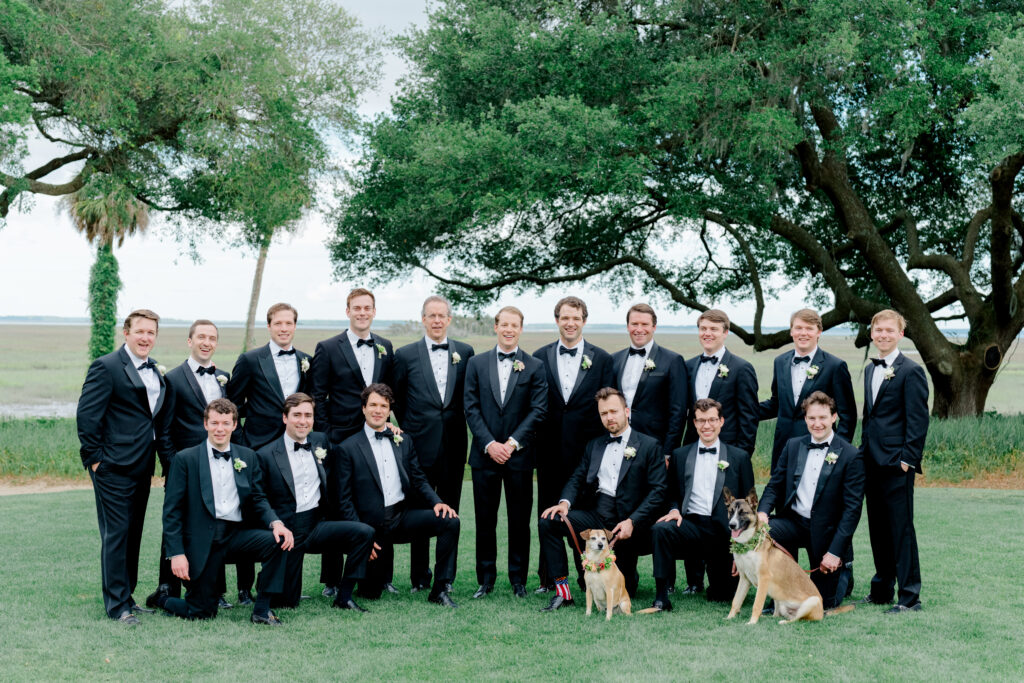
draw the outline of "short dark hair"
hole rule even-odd
[[[653,308],[649,305],[645,303],[640,303],[632,305],[628,310],[626,318],[627,326],[629,323],[631,314],[635,312],[643,314],[647,314],[651,316],[653,325],[657,326],[657,316]]]
[[[595,395],[595,401],[599,402],[602,400],[606,400],[614,396],[620,397],[624,407],[628,405],[625,397],[621,391],[613,387],[602,387]]]
[[[188,338],[190,340],[193,336],[197,327],[201,325],[207,325],[212,326],[219,331],[215,323],[209,320],[205,319],[198,319],[193,322],[189,329]]]
[[[820,405],[827,406],[833,415],[837,414],[837,406],[835,400],[824,392],[819,390],[812,393],[801,403],[801,409],[805,414],[811,405]]]
[[[392,390],[388,385],[381,383],[373,383],[363,389],[360,395],[361,405],[365,407],[371,394],[375,393],[388,401],[390,405],[394,405],[394,394]]]
[[[216,412],[224,415],[231,414],[236,425],[239,419],[238,410],[235,404],[227,398],[218,398],[208,403],[204,411],[204,422],[208,419],[211,412]]]
[[[697,400],[694,405],[694,411],[698,410],[704,412],[714,409],[717,413],[718,417],[722,417],[722,404],[716,400],[709,398],[703,398]]]
[[[586,304],[581,298],[574,296],[568,296],[559,300],[554,307],[554,314],[556,321],[560,315],[560,311],[563,306],[569,306],[575,308],[580,309],[584,323],[588,317],[588,309]]]
[[[147,309],[137,309],[128,314],[124,322],[123,331],[126,333],[130,332],[133,319],[140,318],[151,320],[155,322],[157,327],[157,332],[159,329],[159,322],[160,318],[154,311]]]
[[[287,397],[284,402],[282,415],[287,416],[290,412],[290,410],[304,403],[310,403],[315,409],[315,400],[309,395],[302,392],[296,392]]]
[[[298,314],[297,309],[287,303],[277,303],[269,307],[266,316],[268,326],[271,324],[273,316],[277,313],[281,311],[287,310],[292,312],[294,319],[294,321],[297,325]]]

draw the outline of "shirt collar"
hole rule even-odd
[[[818,348],[817,344],[806,356],[813,361],[814,357],[817,355],[819,346]],[[801,358],[804,354],[800,354],[794,349],[794,358],[800,356]]]
[[[887,367],[892,367],[895,361],[900,354],[900,349],[896,348],[888,355],[883,358],[885,361]]]
[[[622,446],[624,447],[628,444],[631,433],[631,426],[627,426],[626,430],[622,432],[621,437],[622,435]],[[611,437],[611,435],[609,432],[608,436]]]
[[[193,373],[196,372],[199,367],[209,367],[214,364],[212,363],[205,366],[201,366],[192,356],[189,356],[186,361]]]
[[[649,355],[651,348],[654,343],[653,337],[648,343],[641,347],[634,347],[631,342],[629,348],[633,349],[637,349],[641,348],[646,350],[648,355]]]
[[[372,332],[369,332],[366,337],[360,337],[355,334],[351,329],[347,329],[346,332],[348,339],[352,345],[356,345],[360,339],[372,339]]]
[[[582,350],[586,341],[581,337],[579,341],[575,347],[569,347],[564,344],[560,337],[556,345],[561,348],[572,349],[578,349]]]
[[[424,342],[429,352],[431,349],[432,345],[437,344],[448,344],[449,342],[448,338],[446,335],[441,342],[434,342],[430,337],[425,335],[424,338]]]
[[[292,345],[287,348],[285,348],[277,344],[275,341],[271,340],[268,345],[268,347],[270,350],[272,357],[277,357],[277,351],[288,351],[295,347]]]
[[[816,444],[823,443],[830,444],[834,437],[834,431],[832,431],[824,441],[816,441],[812,435],[811,439],[811,443]]]
[[[290,455],[295,450],[293,444],[297,442],[289,436],[287,432],[282,436],[284,437],[286,453]],[[298,443],[308,443],[308,436],[306,440]]]
[[[511,352],[511,353],[516,354],[518,354],[519,349],[518,344]],[[496,345],[495,350],[496,354],[500,352],[504,353],[499,346]]]
[[[371,428],[368,423],[364,421],[364,432],[371,444],[375,443],[377,431]],[[385,429],[388,429],[387,423],[385,423]]]
[[[134,367],[138,368],[139,365],[150,360],[148,357],[145,360],[140,358],[133,353],[126,344],[123,347],[128,355]]]
[[[716,457],[720,457],[722,455],[720,438],[717,438],[715,442],[710,446],[705,446],[703,442],[699,438],[697,444],[698,448],[712,448],[716,449]],[[699,456],[699,449],[698,454]]]
[[[723,359],[726,352],[726,347],[724,344],[715,351],[711,353],[706,352],[702,348],[701,356],[716,356],[721,363]]]
[[[206,446],[208,458],[210,461],[214,461],[213,451],[214,447],[212,443],[208,438],[206,441]],[[231,447],[229,443],[227,450],[230,451]]]

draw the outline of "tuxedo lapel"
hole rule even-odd
[[[614,376],[617,383],[617,386],[621,388],[623,384],[623,377],[625,365],[629,357],[629,350],[632,346],[630,346],[623,350],[621,354],[614,362]]]
[[[782,367],[778,369],[777,374],[778,390],[780,397],[790,405],[794,404],[792,385],[792,375],[791,371],[792,365],[792,360],[796,353],[791,351],[786,353],[783,357],[781,363]]]
[[[586,377],[589,370],[584,369],[583,364],[586,351],[586,341],[579,343],[578,347],[580,356],[580,366],[573,386],[570,392],[569,401],[573,399]]]
[[[122,346],[121,354],[124,365],[124,371],[130,382],[140,403],[148,413],[150,411],[148,393],[145,386],[140,377],[137,370],[133,365],[131,358]]]
[[[785,507],[790,507],[796,498],[796,493],[805,467],[808,454],[807,441],[802,441],[798,447],[796,463],[790,474],[792,481],[792,492],[786,502]]]
[[[198,447],[199,454],[198,457],[198,463],[200,490],[202,499],[211,517],[216,518],[213,489],[208,450],[205,442]]]
[[[865,377],[865,384],[864,397],[866,414],[870,414],[873,410],[874,406],[874,402],[872,394],[872,389],[873,375],[877,367],[872,363],[871,363],[866,366]]]
[[[206,399],[195,375],[187,361],[184,361],[181,366],[187,381],[200,405],[205,409],[206,403]]]
[[[656,342],[652,342],[649,354],[645,357],[643,369],[641,371],[633,401],[634,406],[638,403],[638,399],[642,394],[647,380],[651,371],[646,370],[646,364],[648,360],[656,366],[660,348]]]
[[[713,515],[715,505],[721,497],[725,479],[725,472],[727,471],[720,466],[716,466],[717,470],[712,498],[712,513]],[[724,443],[720,442],[719,462],[726,462],[727,466],[731,466],[728,457],[728,448]]]
[[[496,351],[492,351],[487,354],[492,357],[485,362],[489,378],[490,385],[495,403],[499,407],[503,405],[501,400],[500,381],[498,376]]]
[[[267,382],[280,398],[283,403],[286,397],[284,397],[279,376],[269,347],[263,346],[259,358],[259,364]]]
[[[808,376],[802,387],[800,394],[796,405],[800,405],[807,396],[815,390],[815,384],[822,373],[824,361],[824,353],[819,347],[805,370],[805,373],[812,366],[818,366],[818,372],[812,377]]]
[[[597,476],[603,459],[603,455],[606,447],[606,442],[604,438],[598,438],[593,444],[591,451],[591,457],[588,469],[587,482],[593,482],[597,480]]]
[[[513,364],[512,370],[510,373],[505,393],[505,399],[502,405],[507,405],[511,399],[513,393],[519,380],[519,376],[525,371],[525,363],[522,359],[524,355],[523,351],[519,349],[516,354]],[[516,371],[515,366],[516,361],[524,364],[524,369],[521,371]]]
[[[400,445],[394,443],[393,439],[388,439],[390,445],[394,456],[399,473],[403,491],[408,491],[410,488],[410,480],[404,461]]]
[[[371,375],[372,381],[375,383],[379,381],[382,372],[383,358],[383,354],[378,351],[378,345],[385,349],[376,336],[371,333],[371,339],[373,342],[373,346],[371,349],[373,353],[374,363]]]
[[[293,499],[296,499],[296,495],[294,479],[286,447],[286,443],[283,437],[278,437],[273,453],[274,459],[281,474],[289,490],[292,494]]]
[[[162,407],[166,396],[166,382],[162,374],[158,371],[156,372],[160,387],[160,390],[156,404],[152,412],[154,416],[158,414]],[[148,406],[148,392],[147,395],[147,401],[146,405]]]
[[[547,364],[548,382],[550,386],[556,389],[556,393],[565,404],[567,402],[562,395],[560,378],[558,368],[558,353],[559,343],[557,342],[549,346],[547,353]]]
[[[886,379],[883,378],[876,397],[873,402],[872,409],[880,402],[888,386],[894,379]],[[894,378],[896,373],[898,373],[903,363],[904,356],[901,352],[891,366],[894,373]]]
[[[418,345],[417,357],[418,357],[422,371],[425,377],[424,381],[428,383],[434,389],[429,392],[431,401],[444,407],[444,405],[450,396],[450,390],[453,383],[450,371],[446,394],[444,401],[440,396],[439,390],[434,375],[430,355],[427,349],[427,344],[424,337]]]
[[[829,477],[838,464],[838,458],[836,463],[831,464],[823,462],[821,471],[817,480],[816,487],[811,506],[812,512],[817,502],[823,491]],[[838,456],[842,456],[841,449],[837,450],[829,448],[826,453],[826,457],[828,452],[835,452]]]
[[[684,465],[684,498],[681,502],[680,513],[685,515],[687,510],[692,491],[698,443],[692,445],[687,453]]]
[[[442,403],[442,407],[447,407],[450,403],[454,395],[454,391],[457,380],[457,369],[456,365],[453,361],[453,353],[456,353],[453,341],[449,340],[448,361],[446,370],[447,374],[447,381],[444,398]]]
[[[623,481],[632,463],[637,457],[627,458],[624,453],[622,463],[618,474],[616,491],[619,492],[619,487]],[[631,430],[631,437],[625,447],[628,448],[632,446],[634,449],[638,451],[636,438]]]
[[[355,376],[358,380],[361,388],[365,388],[365,383],[363,379],[362,371],[355,356],[346,331],[338,336],[339,349],[343,358],[347,362]],[[376,360],[375,362],[375,371],[376,369]]]
[[[230,378],[230,374],[226,372],[217,370],[215,376],[216,380],[217,379],[220,390],[221,395],[222,399],[227,397],[227,392],[226,388],[227,384],[227,380]],[[225,378],[224,382],[219,381],[221,377]],[[205,395],[201,400],[205,402]]]
[[[383,488],[376,460],[368,440],[364,433],[363,438],[358,439],[358,447],[363,455],[368,467],[379,490],[383,495]]]
[[[234,462],[237,456],[232,455],[230,462],[234,476],[236,488],[240,503],[240,506],[244,506],[251,492],[250,480],[246,472],[246,468],[240,469],[234,467]]]
[[[726,349],[723,353],[718,370],[716,370],[714,377],[709,389],[708,397],[717,399],[720,390],[726,379],[722,377],[721,370],[721,366],[728,368],[732,358],[732,354]],[[792,401],[792,390],[790,386],[789,394]]]

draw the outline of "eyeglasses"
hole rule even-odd
[[[694,421],[695,425],[700,426],[707,424],[714,424],[719,422],[723,418],[717,417],[715,418],[695,418]]]

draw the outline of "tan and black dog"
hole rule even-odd
[[[756,511],[758,503],[756,490],[752,488],[745,499],[736,499],[728,488],[723,488],[723,499],[728,509],[728,522],[732,537],[732,550],[740,580],[727,619],[732,619],[738,614],[751,585],[757,586],[749,624],[757,624],[766,599],[769,595],[775,602],[775,616],[781,616],[780,625],[799,620],[818,621],[824,617],[823,602],[820,593],[809,577],[786,551],[774,545],[768,534],[768,525],[760,522]],[[845,606],[827,612],[833,614],[852,610],[854,606]]]
[[[583,567],[585,571],[586,599],[586,615],[591,615],[593,603],[597,604],[598,609],[606,611],[606,621],[611,619],[613,612],[617,607],[623,614],[631,615],[631,601],[625,586],[625,577],[615,564],[610,542],[611,533],[603,529],[588,529],[579,533],[585,544]]]

